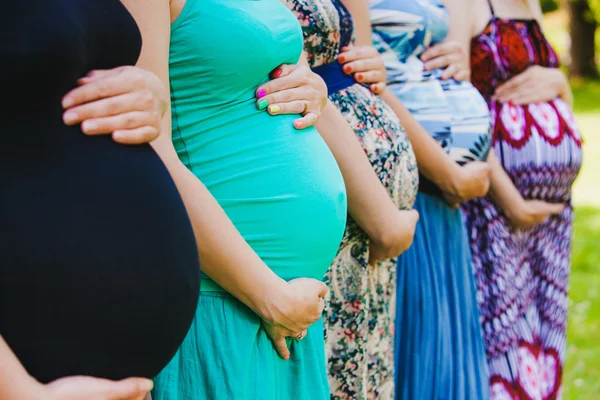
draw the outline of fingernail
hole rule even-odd
[[[305,124],[301,121],[296,121],[295,120],[294,125],[296,129],[301,129],[304,125]]]
[[[97,123],[96,123],[92,121],[84,121],[82,124],[82,131],[86,132],[97,129],[98,127]]]
[[[74,102],[73,102],[72,98],[66,97],[64,99],[63,97],[62,104],[63,108],[68,108],[72,106]]]
[[[280,110],[280,106],[276,105],[271,105],[269,106],[268,107],[268,111],[273,114],[275,114],[279,112]]]
[[[272,75],[274,78],[278,78],[282,73],[282,69],[278,67],[279,68],[277,68],[273,71]]]
[[[338,58],[338,60],[340,63],[344,63],[345,61],[345,57],[342,55],[341,54]]]
[[[349,65],[346,65],[343,67],[343,71],[347,74],[351,72],[351,67]]]
[[[74,123],[78,116],[75,112],[71,111],[68,111],[63,114],[63,119],[64,123],[68,125]]]
[[[285,360],[289,360],[290,358],[289,354],[288,356],[287,354],[284,358]]]
[[[359,73],[360,74],[356,74],[356,79],[359,81],[363,79],[363,75]]]
[[[266,94],[266,90],[264,89],[260,89],[257,93],[257,98],[259,98],[259,99],[265,96]]]
[[[257,106],[258,110],[263,110],[269,105],[268,100],[260,100],[259,102],[258,100]]]

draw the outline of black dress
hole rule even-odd
[[[81,374],[115,379],[132,376],[153,377],[172,358],[192,322],[199,293],[199,263],[193,232],[181,199],[165,167],[149,145],[127,146],[115,143],[110,136],[88,137],[77,127],[66,127],[62,121],[61,97],[92,69],[104,69],[136,64],[141,46],[140,34],[134,20],[118,0],[16,0],[2,3],[0,14],[0,145],[0,333],[30,373],[43,383],[63,376]]]

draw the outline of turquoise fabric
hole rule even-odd
[[[321,279],[334,258],[343,234],[347,209],[344,184],[338,167],[329,149],[315,129],[295,130],[292,124],[298,115],[271,116],[255,107],[255,89],[268,80],[268,73],[283,63],[296,63],[302,51],[303,39],[299,23],[284,5],[277,0],[188,0],[183,11],[171,27],[170,66],[173,142],[181,160],[208,188],[248,243],[275,273],[287,280],[300,277]],[[329,399],[324,358],[323,329],[320,323],[313,326],[305,339],[292,344],[292,360],[280,360],[261,327],[259,318],[236,300],[228,297],[217,284],[204,276],[196,320],[177,356],[156,379],[155,400],[199,399]]]
[[[467,234],[461,211],[449,207],[442,199],[419,193],[415,205],[420,217],[412,247],[399,257],[397,275],[396,366],[396,400],[485,400],[490,398],[488,379],[489,375],[485,354],[473,273],[471,269],[471,256]]]
[[[261,329],[259,317],[225,292],[207,292],[200,296],[197,314],[189,333],[174,358],[155,380],[155,389],[152,395],[154,400],[329,400],[329,390],[324,349],[323,324],[322,319],[310,327],[306,337],[302,341],[288,340],[291,360],[285,360],[273,355],[272,344]]]

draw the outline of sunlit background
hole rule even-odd
[[[575,234],[573,246],[573,260],[570,291],[570,312],[568,332],[568,353],[564,380],[565,386],[564,399],[569,400],[600,400],[600,122],[600,83],[597,74],[600,57],[600,30],[595,28],[596,21],[600,21],[600,0],[544,0],[543,5],[545,12],[544,31],[560,56],[566,71],[570,72],[575,101],[574,108],[584,139],[584,166],[574,188],[574,202],[576,207]],[[572,60],[580,54],[584,54],[584,59]],[[572,40],[582,35],[586,40]],[[570,27],[570,14],[573,20]],[[588,62],[592,58],[596,62]]]

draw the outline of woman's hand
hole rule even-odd
[[[312,324],[320,319],[324,308],[324,298],[328,291],[327,286],[319,280],[307,278],[298,278],[286,283],[272,293],[267,295],[268,306],[265,315],[261,315],[264,329],[272,341],[279,355],[285,359],[289,359],[290,354],[286,341],[286,337],[297,338],[301,333],[305,334],[306,329]]]
[[[39,399],[48,400],[144,400],[154,385],[151,380],[140,378],[131,378],[118,381],[113,381],[102,379],[83,376],[73,376],[59,379],[42,386]]]
[[[570,89],[568,80],[562,71],[556,68],[549,68],[534,65],[527,68],[526,70],[510,79],[497,87],[493,96],[492,100],[504,103],[510,103],[518,105],[523,105],[540,102],[551,101],[558,97],[563,97],[568,102],[570,102]]]
[[[372,46],[346,46],[341,49],[341,53],[338,57],[338,62],[343,65],[343,71],[347,74],[354,74],[354,79],[359,83],[368,84],[371,91],[376,94],[382,93],[386,86],[386,70],[384,62],[376,48]]]
[[[297,119],[294,123],[295,129],[303,129],[314,125],[318,119],[327,101],[327,86],[320,76],[312,72],[308,65],[302,63],[294,65],[283,64],[271,73],[272,80],[260,86],[256,91],[257,100],[256,105],[259,110],[267,109],[270,115],[291,114],[301,114],[302,118]]]
[[[113,140],[125,144],[137,144],[150,142],[159,136],[161,120],[167,108],[168,95],[162,82],[153,74],[140,68],[129,66],[125,66],[107,70],[93,70],[86,76],[78,80],[79,86],[68,93],[63,97],[62,103],[64,110],[63,119],[66,125],[74,125],[81,124],[82,131],[87,135],[95,135],[112,134]]]
[[[408,249],[412,244],[414,237],[416,226],[420,216],[416,210],[399,210],[390,220],[386,229],[382,230],[381,236],[377,237],[370,237],[369,246],[369,265],[374,265],[378,262],[385,259],[397,257]]]
[[[424,70],[429,71],[437,69],[444,69],[441,76],[444,81],[451,78],[457,81],[468,81],[470,78],[470,65],[469,60],[462,46],[457,41],[447,41],[435,45],[428,48],[420,57],[424,63]]]
[[[516,229],[521,230],[525,230],[531,228],[544,222],[552,215],[556,215],[561,213],[565,207],[563,204],[548,203],[540,200],[524,200],[516,206],[509,209],[505,209],[504,212],[512,226]]]
[[[491,167],[485,162],[479,161],[475,161],[458,168],[456,172],[451,172],[451,178],[447,185],[441,185],[441,188],[444,193],[444,197],[451,207],[456,208],[462,203],[472,199],[485,196],[488,192],[490,187]]]

